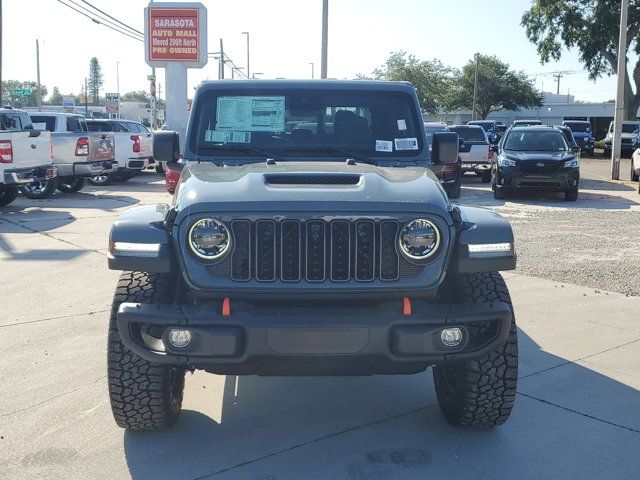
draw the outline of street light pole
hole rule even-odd
[[[39,48],[39,41],[40,40],[36,39],[36,52],[37,74],[37,93],[36,91],[37,99],[37,107],[39,112],[42,111],[42,97],[41,92],[40,75],[40,71]]]
[[[624,88],[626,77],[627,30],[628,6],[628,0],[622,0],[621,5],[620,30],[619,35],[617,71],[617,85],[613,143],[611,163],[611,175],[613,180],[619,180],[620,172],[621,148],[621,137],[622,123],[624,115]]]
[[[247,78],[250,78],[250,36],[249,32],[242,32],[243,35],[246,35],[246,53],[247,57],[246,66],[246,72]]]
[[[328,0],[323,0],[322,21],[322,35],[321,58],[321,78],[326,80],[327,76],[328,36]]]
[[[475,65],[475,73],[474,86],[473,101],[472,116],[472,120],[476,120],[476,109],[478,89],[478,80],[479,60],[480,54],[476,52],[475,57],[476,62]]]
[[[309,62],[309,65],[311,65],[311,78],[313,79],[315,78],[314,69],[315,65],[314,67],[314,62]]]

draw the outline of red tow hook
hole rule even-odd
[[[223,301],[222,308],[222,316],[223,316],[227,317],[231,315],[231,313],[230,298],[226,297],[225,297]]]
[[[412,311],[411,302],[409,298],[404,296],[403,301],[403,315],[407,316],[411,316],[412,315]]]

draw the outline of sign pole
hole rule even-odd
[[[37,98],[37,107],[39,112],[42,111],[41,103],[42,103],[41,87],[40,80],[40,66],[39,45],[39,41],[40,40],[36,39],[36,52],[37,74],[37,90],[36,94]]]
[[[619,180],[620,172],[621,150],[621,136],[622,122],[624,118],[624,88],[627,69],[626,64],[627,42],[627,30],[628,0],[622,0],[621,5],[621,13],[618,50],[617,75],[617,85],[614,124],[614,134],[612,142],[611,173],[612,180]],[[632,112],[635,119],[636,112]]]
[[[184,145],[188,115],[187,108],[187,69],[183,64],[176,62],[168,63],[165,69],[165,79],[166,91],[172,93],[166,95],[166,119],[167,129],[178,132],[180,136],[181,149],[183,149]]]

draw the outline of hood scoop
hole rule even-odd
[[[355,174],[333,174],[330,173],[326,174],[268,174],[264,176],[266,185],[275,186],[349,186],[358,185],[362,180],[361,175]]]

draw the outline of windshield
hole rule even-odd
[[[443,126],[425,126],[425,131],[426,135],[427,143],[431,145],[432,141],[434,133],[447,131],[447,127]]]
[[[489,131],[494,129],[494,122],[469,122],[468,125],[476,125],[482,127],[485,131]]]
[[[580,122],[564,122],[564,125],[570,128],[573,132],[586,133],[590,133],[591,131],[591,125],[590,123]]]
[[[557,131],[548,131],[522,130],[520,131],[512,131],[505,140],[504,146],[504,150],[521,151],[544,151],[555,152],[568,150],[568,146],[563,135]]]
[[[461,126],[459,127],[450,127],[450,131],[458,133],[459,137],[463,139],[466,142],[486,142],[486,137],[482,127]]]
[[[622,126],[622,133],[637,133],[639,129],[639,125],[637,124],[629,124],[623,123]],[[612,122],[609,129],[609,133],[613,133],[614,126],[613,122]]]
[[[191,132],[191,148],[198,153],[222,155],[256,154],[260,151],[280,157],[284,155],[338,156],[337,149],[369,157],[413,157],[422,151],[422,120],[418,117],[412,97],[404,92],[317,90],[290,90],[279,88],[275,89],[253,91],[249,94],[236,91],[207,90],[199,97],[191,121],[196,130]]]

